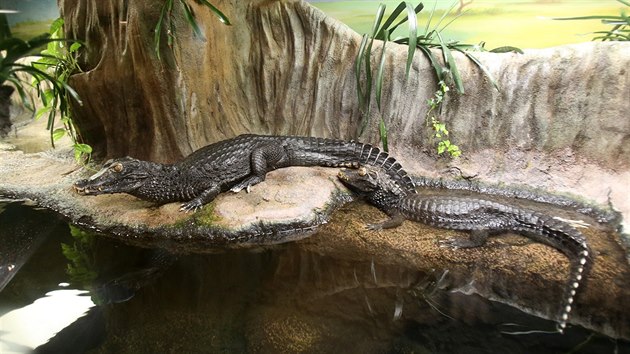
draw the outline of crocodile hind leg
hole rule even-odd
[[[265,180],[266,173],[279,167],[282,167],[284,162],[288,161],[288,157],[284,148],[281,144],[268,144],[253,150],[250,157],[251,170],[251,174],[242,181],[237,184],[230,189],[233,192],[239,192],[244,189],[248,192],[250,191],[250,187],[259,183]]]

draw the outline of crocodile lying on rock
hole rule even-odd
[[[425,196],[410,192],[378,167],[366,166],[351,170],[342,169],[339,173],[339,179],[351,190],[387,214],[391,218],[381,223],[368,225],[368,229],[377,230],[397,227],[406,219],[420,222],[436,227],[473,232],[468,239],[451,239],[444,241],[443,245],[459,248],[468,248],[482,246],[490,233],[513,232],[527,236],[536,241],[552,246],[567,256],[571,263],[571,272],[562,307],[558,317],[557,330],[562,333],[566,326],[576,293],[592,264],[591,252],[584,236],[569,224],[538,212],[494,201],[484,196]]]
[[[283,167],[296,166],[358,167],[359,164],[380,166],[395,180],[407,190],[414,191],[414,183],[394,158],[370,145],[352,141],[308,137],[288,136],[241,135],[234,138],[218,142],[199,149],[181,161],[173,164],[163,164],[126,157],[107,161],[99,172],[88,179],[79,181],[73,186],[77,192],[84,195],[93,195],[119,193],[126,193],[145,200],[163,204],[173,202],[185,202],[179,210],[185,211],[195,211],[211,201],[220,193],[229,190],[236,192],[246,189],[264,180],[267,172]]]

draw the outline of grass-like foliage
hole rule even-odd
[[[441,33],[446,27],[462,14],[456,16],[445,24],[446,16],[455,8],[456,2],[438,19],[434,21],[435,5],[431,11],[427,21],[421,28],[417,22],[417,15],[425,8],[422,2],[415,7],[408,2],[402,1],[388,17],[384,19],[386,6],[382,3],[378,8],[371,33],[364,34],[355,63],[355,70],[357,86],[357,92],[362,119],[357,136],[362,135],[369,123],[371,100],[373,89],[378,109],[381,110],[381,96],[383,83],[384,53],[387,42],[408,45],[409,49],[405,66],[407,78],[414,57],[418,48],[428,58],[435,71],[437,81],[442,83],[453,84],[459,93],[465,93],[464,84],[451,51],[461,51],[482,70],[494,87],[498,89],[497,84],[485,67],[469,52],[473,50],[485,51],[483,44],[477,45],[462,44],[457,42],[444,40]],[[381,50],[379,64],[374,75],[371,65],[372,47],[375,40],[379,40],[383,42]],[[380,112],[379,132],[384,151],[388,151],[388,138],[387,123]],[[406,36],[396,38],[392,38],[393,33],[403,24],[407,27]],[[492,51],[520,51],[516,47],[502,47]],[[432,50],[439,49],[438,53]]]
[[[47,128],[51,133],[51,143],[54,148],[54,142],[67,134],[72,140],[76,160],[81,161],[84,157],[89,161],[92,151],[91,146],[80,142],[79,134],[72,120],[71,109],[69,103],[71,99],[82,105],[80,97],[68,83],[71,75],[81,71],[77,61],[77,57],[82,46],[80,42],[63,39],[63,19],[59,18],[52,22],[48,36],[53,39],[39,55],[40,59],[34,62],[32,66],[51,75],[60,85],[46,85],[46,81],[42,81],[40,77],[34,76],[34,82],[43,106],[35,114],[36,120],[47,114]],[[63,128],[54,129],[57,115],[63,124]]]
[[[47,113],[48,117],[47,127],[50,131],[51,142],[54,148],[54,142],[68,132],[74,141],[75,155],[78,159],[85,154],[91,153],[91,148],[87,145],[79,143],[77,133],[70,118],[70,100],[74,100],[78,103],[83,104],[77,92],[68,84],[69,77],[78,67],[75,58],[71,53],[76,53],[80,47],[80,43],[67,40],[62,37],[63,20],[57,19],[51,26],[50,32],[36,36],[28,40],[10,37],[0,41],[0,50],[2,57],[0,64],[0,84],[10,82],[16,89],[24,106],[28,109],[35,111],[35,98],[28,94],[26,88],[34,87],[43,105],[36,113],[36,119]],[[64,128],[54,129],[58,112],[61,116],[61,120],[64,124]],[[21,60],[27,57],[33,57],[38,59],[30,64]],[[37,51],[43,47],[47,47],[42,52]]]
[[[160,58],[160,46],[162,35],[162,28],[166,25],[167,43],[171,49],[175,36],[175,27],[173,19],[174,3],[179,3],[184,14],[186,20],[197,37],[201,38],[205,38],[203,33],[197,21],[193,10],[188,1],[184,0],[165,0],[162,7],[159,18],[154,31],[154,46],[157,57]],[[226,25],[231,25],[228,17],[212,4],[206,0],[194,0],[195,3],[202,5],[208,8],[220,21]]]
[[[556,18],[556,20],[599,20],[604,24],[613,27],[609,30],[592,32],[595,36],[592,40],[611,41],[630,41],[630,18],[623,9],[618,17],[613,15],[572,17],[566,18]],[[630,7],[630,3],[626,0],[616,0],[627,7]]]

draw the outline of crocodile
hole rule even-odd
[[[353,141],[311,137],[260,135],[246,134],[230,139],[217,142],[201,148],[175,164],[165,164],[140,160],[128,156],[107,161],[99,172],[88,178],[75,183],[74,188],[79,194],[90,195],[126,193],[141,199],[161,204],[176,202],[184,202],[179,210],[186,212],[197,210],[214,199],[219,193],[229,191],[238,192],[245,189],[249,192],[250,187],[264,180],[267,172],[280,168],[291,166],[300,166],[357,167],[362,164],[382,166],[401,186],[411,191],[415,190],[413,182],[399,163],[385,152],[371,145]]]
[[[576,294],[592,265],[592,253],[583,234],[566,222],[533,210],[495,201],[483,196],[454,196],[424,195],[410,192],[378,167],[364,166],[354,170],[341,169],[338,175],[341,182],[358,195],[388,215],[389,219],[379,223],[366,225],[368,229],[379,230],[398,227],[406,220],[411,220],[437,227],[471,232],[469,238],[453,238],[439,242],[444,246],[456,248],[469,248],[482,246],[489,235],[505,232],[514,232],[555,248],[567,256],[571,264],[570,276],[566,286],[563,305],[557,318],[556,330],[562,333],[566,327]]]

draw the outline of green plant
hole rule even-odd
[[[51,24],[49,36],[52,40],[39,55],[40,59],[32,63],[33,67],[49,74],[60,85],[48,85],[46,80],[39,75],[33,75],[35,85],[43,107],[36,111],[35,118],[38,119],[47,113],[47,128],[51,133],[51,143],[54,147],[55,142],[67,134],[72,139],[76,161],[90,160],[92,149],[89,145],[82,143],[78,132],[72,120],[72,114],[69,103],[72,98],[80,104],[82,104],[78,95],[68,83],[71,75],[81,71],[77,61],[77,57],[82,46],[80,42],[63,39],[63,19],[58,18]],[[64,127],[55,129],[57,115]]]
[[[437,140],[437,153],[440,155],[447,151],[451,157],[455,158],[461,155],[461,151],[457,145],[451,143],[448,137],[449,133],[446,127],[446,124],[439,121],[436,117],[435,112],[439,112],[441,110],[441,106],[445,96],[449,90],[449,88],[442,80],[438,84],[439,88],[435,93],[433,98],[426,100],[429,107],[426,114],[425,120],[428,126],[430,124],[433,130],[432,138]]]
[[[47,128],[51,131],[51,141],[54,147],[54,142],[61,134],[59,130],[53,130],[56,112],[58,108],[63,117],[69,117],[69,100],[73,99],[81,105],[81,101],[78,95],[67,82],[68,76],[60,75],[59,68],[72,66],[73,64],[65,58],[57,55],[51,48],[63,47],[68,41],[60,36],[60,31],[63,21],[58,20],[53,23],[50,33],[40,35],[25,41],[19,38],[9,37],[0,41],[0,50],[3,54],[0,63],[0,85],[7,81],[14,86],[18,93],[22,102],[27,109],[34,110],[34,98],[27,93],[26,87],[35,87],[38,96],[44,105],[43,109],[49,112]],[[77,144],[76,133],[69,119],[63,123],[70,132],[75,142],[75,151],[80,150],[87,151],[89,147],[82,144]],[[39,59],[29,65],[22,60],[27,57],[34,57]],[[37,49],[47,45],[47,50],[37,53]],[[27,81],[21,73],[31,77],[32,81]],[[43,112],[37,112],[36,117],[42,116]]]
[[[386,6],[382,3],[378,8],[371,34],[364,34],[355,62],[355,70],[359,108],[362,118],[357,135],[361,136],[369,123],[371,100],[373,88],[373,77],[371,65],[372,47],[375,39],[383,42],[380,59],[374,82],[375,90],[374,94],[381,118],[379,125],[379,131],[384,150],[388,151],[388,131],[386,122],[381,111],[381,99],[383,82],[384,54],[386,45],[389,41],[399,44],[404,44],[409,46],[406,63],[406,72],[407,78],[417,48],[428,58],[435,71],[438,82],[444,85],[452,82],[459,93],[464,93],[465,89],[455,60],[451,51],[459,51],[476,64],[489,79],[493,86],[498,90],[498,85],[487,70],[470,51],[474,50],[485,51],[483,44],[479,45],[462,44],[457,42],[444,40],[440,32],[456,19],[459,15],[443,25],[444,20],[457,3],[456,1],[441,17],[436,23],[432,25],[435,12],[435,5],[431,12],[422,32],[418,32],[417,15],[425,8],[421,2],[415,7],[403,0],[387,18],[383,21]],[[392,39],[392,35],[403,23],[407,23],[408,35],[403,37]],[[516,47],[502,47],[492,51],[520,51]],[[456,146],[444,141],[445,151],[455,151]],[[441,61],[431,49],[440,49],[442,56]],[[398,20],[405,10],[407,15]]]
[[[627,16],[625,11],[622,10],[619,16],[610,15],[598,16],[588,16],[564,18],[555,18],[555,20],[586,20],[599,19],[604,24],[613,26],[612,29],[605,31],[597,31],[592,33],[596,35],[592,40],[611,41],[630,41],[630,17]],[[630,2],[623,0],[616,0],[627,7],[630,7]]]
[[[173,39],[175,38],[175,27],[173,19],[173,6],[176,0],[165,0],[157,23],[154,32],[154,45],[157,57],[160,58],[160,46],[162,34],[162,27],[166,22],[167,28],[167,45],[172,48]],[[178,0],[182,7],[186,20],[197,37],[204,38],[202,31],[198,24],[193,11],[189,3],[185,0]],[[229,19],[215,6],[206,0],[193,0],[198,4],[205,6],[223,23],[226,25],[231,25]]]

